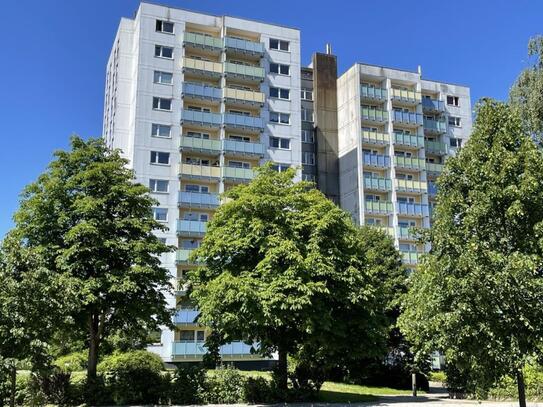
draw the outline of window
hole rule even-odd
[[[278,172],[283,172],[290,168],[290,165],[286,164],[278,163],[273,163],[271,166],[272,169]]]
[[[235,161],[229,160],[228,163],[228,167],[233,168],[238,168],[249,169],[251,168],[250,163],[246,162],[239,161]]]
[[[412,174],[408,174],[396,172],[396,177],[397,179],[406,180],[413,180],[413,176]]]
[[[156,164],[169,165],[169,162],[170,154],[166,152],[163,152],[151,151],[151,164]]]
[[[453,147],[462,147],[462,142],[463,140],[459,138],[455,138],[451,137],[450,140],[450,146]]]
[[[458,107],[459,105],[459,97],[450,95],[448,95],[447,98],[447,103],[448,105]]]
[[[417,247],[416,244],[404,243],[400,243],[399,246],[400,251],[405,252],[415,252],[417,251]]]
[[[183,216],[183,220],[194,221],[207,222],[208,220],[208,214],[204,213],[196,212],[184,212]]]
[[[237,115],[247,116],[251,116],[250,112],[246,111],[242,111],[229,109],[229,113]]]
[[[209,187],[204,185],[192,184],[186,184],[185,187],[185,191],[188,192],[193,192],[208,193],[209,191]]]
[[[169,181],[166,180],[150,179],[149,184],[149,188],[151,192],[158,193],[167,193],[169,189]]]
[[[448,122],[450,126],[459,127],[461,126],[461,119],[460,117],[450,116],[449,115]]]
[[[168,59],[173,59],[173,48],[164,46],[156,45],[155,46],[155,57],[167,58]]]
[[[206,108],[198,106],[193,106],[189,105],[187,108],[187,110],[191,111],[204,112],[208,113],[212,111],[208,108]]]
[[[167,244],[167,239],[164,237],[159,237],[158,239],[161,243],[166,244]]]
[[[156,20],[156,31],[159,32],[173,34],[174,30],[174,23],[161,20]]]
[[[312,101],[313,99],[313,91],[310,89],[302,88],[301,91],[301,99],[303,100],[307,100]]]
[[[290,114],[285,113],[271,112],[270,113],[270,122],[274,123],[289,124],[290,124]]]
[[[416,227],[416,223],[415,221],[399,220],[398,222],[398,226],[402,228]]]
[[[155,137],[170,138],[171,136],[171,126],[167,125],[153,123],[152,126],[151,136]]]
[[[200,240],[190,239],[184,239],[182,240],[181,241],[181,248],[190,250],[192,249],[196,249],[199,247],[200,247],[201,242]]]
[[[170,111],[171,111],[171,104],[172,100],[170,99],[158,97],[153,97],[153,109],[159,110]]]
[[[272,137],[270,137],[270,147],[284,149],[289,150],[290,148],[290,139],[286,138]]]
[[[186,135],[185,135],[186,137],[202,139],[206,139],[206,140],[210,138],[210,135],[206,133],[195,132],[191,131],[187,131]]]
[[[279,50],[284,51],[289,51],[289,43],[290,42],[281,40],[270,38],[269,47],[271,49]]]
[[[302,164],[309,165],[315,165],[315,154],[312,152],[303,152],[302,155]]]
[[[230,135],[229,134],[228,139],[236,141],[247,142],[251,142],[251,141],[250,137],[238,135]]]
[[[302,173],[302,180],[305,181],[312,182],[316,182],[316,175],[314,174],[310,174]]]
[[[156,71],[154,71],[154,83],[163,84],[172,84],[173,74],[168,72]]]
[[[206,166],[210,166],[210,160],[208,159],[203,159],[196,157],[185,157],[185,163],[188,164]],[[218,161],[216,161],[213,165],[213,166],[217,166],[219,165]]]
[[[368,218],[365,220],[365,224],[368,225],[377,226],[382,224],[382,220],[380,219],[372,218]]]
[[[369,194],[365,194],[365,201],[376,201],[376,202],[380,201],[381,197],[378,195]]]
[[[302,136],[301,138],[302,142],[309,143],[314,143],[314,135],[312,130],[302,130]]]
[[[270,63],[270,72],[273,73],[284,75],[290,75],[290,67],[291,66],[282,64],[274,63]]]
[[[415,199],[412,197],[398,197],[397,199],[399,203],[415,203]]]
[[[302,106],[301,111],[301,120],[304,121],[312,122],[314,121],[313,116],[313,110],[311,109],[303,108]]]
[[[153,217],[156,221],[163,222],[167,222],[167,220],[168,210],[165,208],[153,208]]]
[[[290,90],[288,89],[280,88],[270,87],[270,97],[272,98],[276,98],[288,100],[290,99]]]
[[[409,158],[412,157],[412,152],[402,151],[395,151],[394,154],[395,156],[400,157],[405,157]]]

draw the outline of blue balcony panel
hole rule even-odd
[[[218,113],[204,112],[200,111],[184,110],[182,112],[182,123],[190,123],[206,127],[220,127],[222,120],[222,115]]]
[[[177,225],[177,232],[179,235],[190,236],[202,236],[205,234],[207,227],[207,222],[200,221],[194,220],[178,220]]]
[[[256,117],[234,114],[230,113],[226,113],[224,116],[224,122],[225,126],[246,129],[254,129],[260,131],[264,131],[264,120],[260,117]]]
[[[220,203],[218,194],[210,193],[205,193],[186,191],[179,191],[179,197],[178,202],[179,206],[184,206],[206,208],[213,208],[218,207]]]
[[[369,166],[380,167],[387,168],[385,167],[390,167],[390,157],[388,156],[381,155],[377,154],[365,153],[363,155],[363,164]]]
[[[182,95],[207,100],[220,101],[222,97],[222,89],[217,87],[202,84],[186,82],[182,84]]]
[[[408,203],[398,202],[398,207],[399,213],[403,215],[420,216],[428,216],[429,212],[428,211],[428,206],[426,205],[415,203]]]

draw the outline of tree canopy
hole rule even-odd
[[[222,342],[237,340],[258,344],[261,354],[279,353],[282,387],[286,387],[286,356],[308,349],[314,357],[324,353],[339,363],[342,359],[383,355],[390,321],[386,315],[397,287],[402,283],[403,271],[399,255],[391,239],[379,230],[355,227],[349,215],[305,182],[295,182],[295,169],[277,173],[268,165],[259,169],[256,177],[250,184],[234,187],[225,193],[225,203],[220,206],[209,223],[207,232],[200,247],[193,256],[206,265],[189,274],[191,297],[201,312],[200,322],[212,329]]]
[[[438,193],[433,225],[430,234],[431,252],[412,276],[409,291],[404,300],[404,309],[399,322],[403,331],[421,355],[436,349],[444,352],[447,361],[466,381],[467,391],[483,394],[504,375],[518,376],[521,404],[523,385],[521,370],[529,357],[540,353],[543,336],[543,268],[543,155],[525,129],[517,111],[506,104],[485,100],[477,107],[477,117],[471,138],[456,156],[448,159],[442,174],[438,179]]]

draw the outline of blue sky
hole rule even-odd
[[[303,64],[307,64],[313,51],[323,51],[326,42],[330,42],[338,59],[340,73],[357,61],[412,70],[420,64],[425,78],[463,84],[471,86],[473,102],[484,96],[504,99],[512,82],[526,65],[526,46],[529,38],[542,32],[543,1],[521,0],[390,1],[386,2],[361,0],[343,1],[275,0],[271,2],[255,0],[161,0],[163,4],[216,14],[224,14],[266,21],[301,28]],[[101,131],[105,66],[119,19],[132,16],[139,2],[135,0],[52,1],[34,0],[4,0],[0,17],[0,47],[3,57],[0,66],[0,117],[2,126],[0,172],[3,176],[3,191],[0,201],[0,238],[12,225],[11,217],[18,205],[18,193],[44,170],[54,150],[66,147],[69,135],[76,132],[84,137],[99,136]]]

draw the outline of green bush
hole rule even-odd
[[[212,404],[232,404],[244,402],[245,391],[244,387],[245,383],[245,379],[240,372],[232,367],[221,367],[208,376],[206,383],[205,403]]]
[[[205,399],[206,377],[206,370],[199,366],[179,366],[175,372],[170,385],[170,398],[172,404],[203,404]]]
[[[60,369],[65,372],[71,372],[85,370],[87,367],[87,351],[81,351],[75,352],[62,356],[56,359],[52,364]]]
[[[428,376],[428,380],[431,381],[445,383],[446,381],[446,375],[444,371],[431,371]]]
[[[533,365],[527,365],[524,370],[524,374],[526,393],[527,399],[531,401],[543,401],[543,366]],[[499,400],[518,399],[518,390],[515,378],[511,377],[504,377],[489,393],[489,397],[493,399]]]
[[[266,379],[262,377],[248,377],[245,382],[244,389],[244,401],[251,403],[273,403],[279,400],[278,394],[273,383]]]
[[[166,395],[165,382],[162,378],[161,373],[164,367],[163,363],[159,356],[143,350],[139,350],[123,353],[115,353],[105,358],[98,366],[99,371],[104,373],[105,385],[110,389],[113,401],[118,405],[139,403],[142,404],[158,404],[161,395]]]

